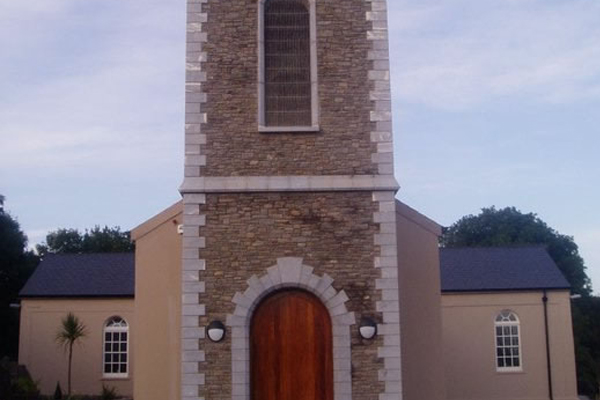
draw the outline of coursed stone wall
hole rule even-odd
[[[183,400],[229,400],[241,394],[233,391],[241,375],[234,370],[239,352],[233,351],[241,344],[232,339],[232,328],[223,343],[212,343],[204,338],[204,327],[212,320],[225,321],[236,313],[235,295],[251,287],[252,277],[261,277],[282,258],[302,259],[302,264],[312,266],[314,275],[335,281],[335,289],[348,296],[345,306],[358,323],[363,315],[379,321],[379,335],[372,342],[360,339],[356,324],[350,325],[350,394],[340,381],[336,386],[336,399],[393,400],[401,399],[398,298],[395,220],[393,209],[395,182],[393,178],[391,105],[385,0],[316,0],[320,119],[320,131],[308,133],[258,133],[257,0],[188,0],[186,91],[186,152],[184,193],[182,391]],[[331,188],[323,177],[331,176]]]
[[[206,215],[206,225],[200,227],[200,235],[206,239],[206,247],[200,250],[200,256],[206,263],[206,269],[200,272],[199,279],[205,283],[205,292],[200,295],[199,302],[206,305],[206,315],[200,317],[200,325],[204,326],[213,320],[226,321],[228,316],[235,314],[236,305],[232,300],[238,292],[244,292],[249,286],[248,280],[254,276],[261,277],[282,257],[302,258],[304,264],[314,268],[312,274],[322,277],[326,275],[332,279],[337,291],[343,290],[349,299],[344,304],[349,312],[353,312],[358,323],[363,315],[382,321],[384,315],[376,310],[382,295],[376,286],[381,273],[374,265],[374,258],[381,253],[374,241],[375,234],[379,232],[379,224],[375,222],[373,216],[380,208],[370,192],[347,192],[341,193],[226,194],[206,196],[206,204],[201,206],[201,213]],[[376,400],[385,388],[385,383],[379,380],[379,371],[384,368],[384,360],[379,357],[380,347],[384,345],[383,335],[372,341],[361,340],[355,323],[350,327],[352,396],[347,399]],[[226,340],[220,343],[213,343],[207,340],[199,341],[206,358],[200,365],[200,371],[205,377],[205,384],[200,387],[200,396],[212,400],[232,399],[232,391],[232,336],[230,327]]]
[[[258,133],[258,31],[258,0],[206,0],[201,9],[208,16],[202,30],[208,39],[201,47],[206,59],[202,64],[202,72],[194,75],[200,79],[206,79],[201,88],[208,101],[201,106],[207,122],[201,130],[207,140],[201,151],[207,161],[205,166],[189,172],[205,176],[323,175],[343,175],[378,174],[378,165],[371,158],[377,150],[377,143],[371,141],[370,134],[377,126],[371,119],[372,103],[370,92],[370,72],[372,65],[369,55],[373,42],[366,36],[373,24],[364,17],[372,5],[364,0],[316,0],[318,79],[319,83],[320,131],[309,133]]]

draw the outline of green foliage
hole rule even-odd
[[[591,296],[578,299],[573,302],[573,310],[576,354],[578,374],[578,385],[580,393],[584,394],[591,398],[600,398],[600,298]]]
[[[46,236],[46,242],[36,246],[37,253],[43,256],[45,253],[98,253],[129,252],[134,250],[134,245],[130,238],[129,232],[122,232],[119,227],[110,228],[106,226],[102,228],[96,226],[90,230],[85,230],[83,234],[78,229],[66,229],[62,228],[51,232]]]
[[[39,260],[33,252],[27,250],[27,238],[21,230],[18,222],[4,208],[0,206],[0,319],[2,326],[0,330],[0,357],[6,355],[16,361],[18,346],[18,332],[19,328],[18,309],[11,308],[9,304],[18,302],[18,293],[36,267]],[[4,203],[4,197],[0,195],[0,204]]]
[[[118,392],[116,388],[115,387],[111,387],[103,384],[102,388],[101,397],[100,395],[101,400],[114,400],[118,398]]]
[[[501,209],[491,208],[483,208],[479,215],[467,215],[449,227],[444,229],[440,242],[443,247],[472,247],[524,245],[545,245],[550,255],[571,285],[574,292],[584,295],[591,295],[591,283],[585,271],[586,269],[584,262],[572,237],[558,233],[533,213],[523,213],[513,207]]]
[[[73,346],[87,335],[87,328],[73,313],[69,312],[66,317],[61,320],[61,324],[55,338],[57,344],[63,347],[68,353],[68,385],[67,392],[70,397],[71,393],[71,379]]]
[[[60,384],[60,382],[57,382],[56,388],[53,396],[53,400],[59,400],[63,399],[63,395],[62,390]]]
[[[34,381],[28,376],[20,376],[12,386],[12,398],[16,400],[37,400],[40,394],[39,390],[38,383]]]
[[[84,324],[80,320],[77,316],[70,312],[69,312],[66,317],[61,320],[61,325],[57,333],[56,337],[56,341],[59,345],[64,347],[66,352],[67,348],[87,335],[87,330]]]

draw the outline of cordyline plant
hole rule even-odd
[[[71,393],[71,382],[72,360],[73,348],[74,344],[86,336],[87,332],[86,326],[73,313],[69,312],[66,317],[61,320],[61,324],[56,336],[56,343],[65,349],[64,350],[68,352],[68,381],[67,392],[70,397]]]

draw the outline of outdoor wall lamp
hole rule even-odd
[[[219,342],[223,340],[225,336],[226,329],[224,325],[221,321],[213,321],[207,326],[206,331],[207,335],[211,341],[215,342]]]
[[[359,332],[362,338],[369,340],[374,338],[376,336],[377,332],[377,326],[376,322],[369,318],[365,317],[364,316],[361,320],[359,328]]]

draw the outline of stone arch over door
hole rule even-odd
[[[255,275],[248,279],[248,286],[246,290],[235,294],[232,301],[236,305],[234,313],[227,316],[227,325],[231,327],[232,393],[232,400],[250,400],[250,325],[253,313],[261,301],[267,296],[275,291],[287,288],[295,288],[302,289],[314,295],[321,300],[329,313],[331,319],[333,340],[334,400],[348,400],[352,398],[351,366],[351,335],[350,328],[355,322],[355,314],[347,310],[346,303],[349,299],[343,290],[339,291],[333,287],[333,278],[326,274],[320,276],[313,274],[313,268],[303,264],[302,258],[289,257],[277,258],[277,264],[267,269],[267,273],[259,277]]]

